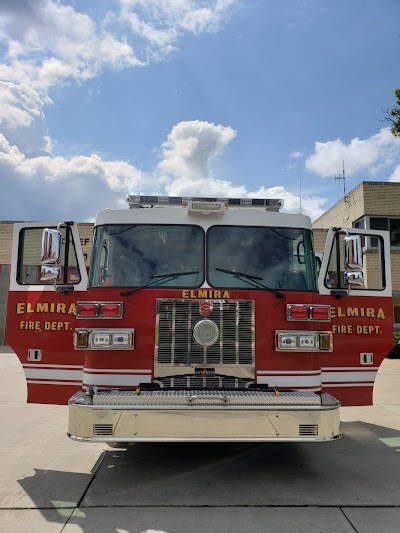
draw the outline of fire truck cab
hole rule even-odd
[[[393,345],[393,331],[389,233],[370,230],[333,228],[329,230],[322,262],[315,259],[311,221],[305,216],[278,212],[284,202],[274,199],[185,198],[181,197],[128,196],[129,209],[102,211],[96,218],[90,269],[87,275],[77,227],[73,222],[15,224],[7,319],[6,341],[19,356],[26,376],[29,402],[69,404],[68,436],[78,441],[101,442],[174,441],[328,441],[340,438],[340,405],[371,405],[375,377],[380,364]]]

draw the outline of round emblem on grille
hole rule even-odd
[[[199,345],[204,346],[210,346],[214,344],[218,340],[219,334],[218,328],[216,324],[210,320],[200,320],[195,326],[193,330],[193,336],[195,340]]]

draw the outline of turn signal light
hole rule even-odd
[[[87,348],[88,344],[89,332],[85,330],[78,330],[76,333],[76,346],[79,348]]]
[[[320,350],[323,350],[330,351],[332,346],[332,337],[330,333],[320,333],[319,340],[319,344]]]

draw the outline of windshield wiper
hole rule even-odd
[[[150,276],[151,279],[158,278],[162,278],[170,276],[177,277],[194,274],[198,274],[200,272],[198,271],[187,271],[183,272],[175,272],[166,274],[162,274]]]
[[[127,296],[143,288],[146,288],[157,284],[164,281],[169,281],[185,275],[198,274],[200,271],[190,271],[186,272],[177,272],[150,276],[151,281],[150,282],[121,293],[121,296]]]
[[[215,270],[233,275],[235,277],[244,281],[248,280],[258,286],[272,292],[279,298],[286,298],[285,294],[284,294],[273,288],[267,286],[259,282],[258,280],[262,280],[264,278],[244,273],[226,269],[216,268]]]
[[[218,271],[234,275],[237,275],[248,279],[255,280],[261,280],[264,278],[240,272],[232,270],[230,270],[219,268],[215,268],[216,271]]]

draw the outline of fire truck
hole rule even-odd
[[[322,261],[315,255],[311,222],[307,216],[280,212],[283,202],[277,199],[168,197],[129,195],[127,209],[100,211],[95,222],[90,268],[86,268],[77,224],[71,221],[15,223],[5,339],[19,357],[26,376],[28,402],[69,405],[68,436],[77,441],[116,443],[150,441],[288,441],[325,442],[340,438],[340,405],[372,405],[374,382],[380,364],[393,346],[393,329],[389,233],[355,228],[330,228]]]

